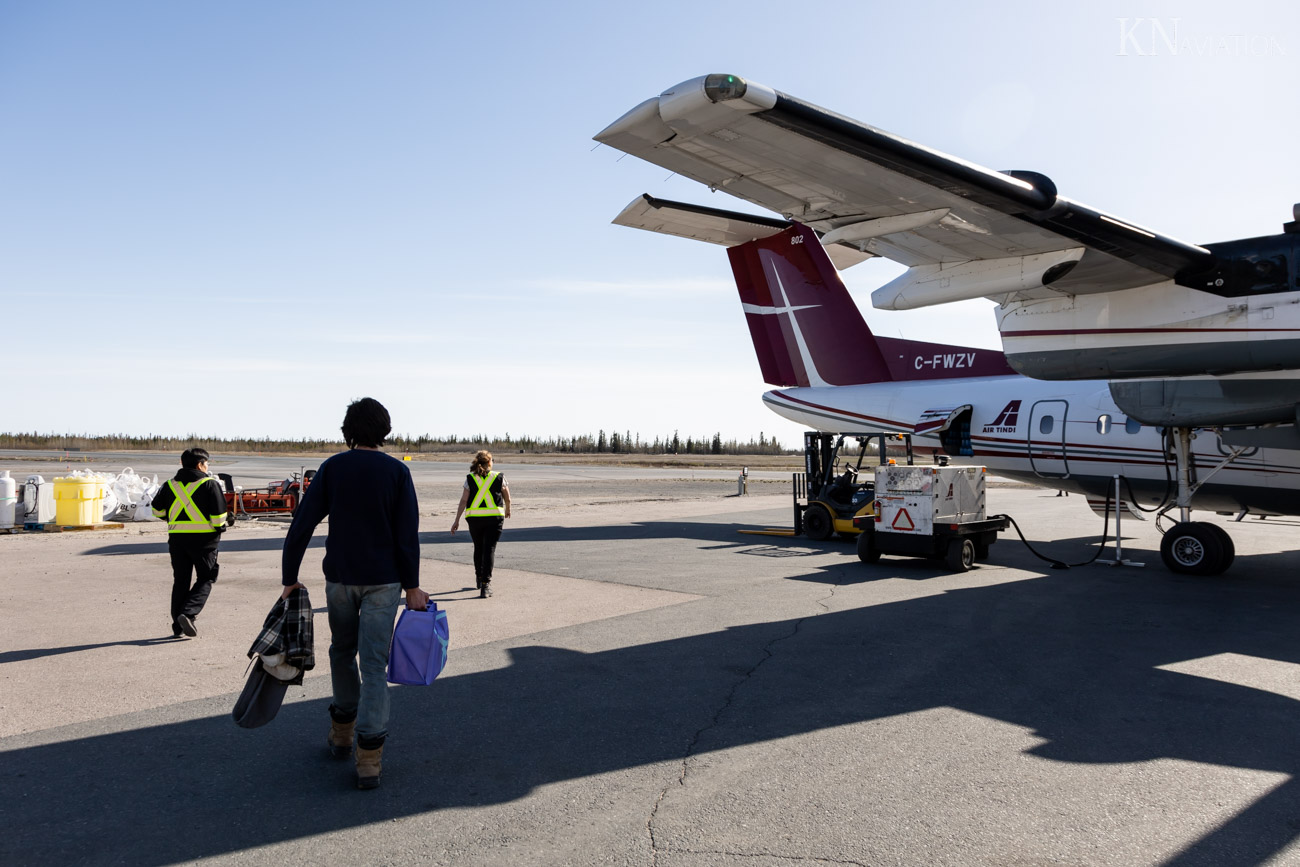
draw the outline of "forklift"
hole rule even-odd
[[[901,447],[909,467],[914,461],[911,434],[876,432],[833,433],[809,431],[805,434],[804,458],[806,471],[793,477],[794,532],[818,541],[825,540],[838,533],[842,539],[854,538],[862,532],[854,523],[855,516],[873,516],[874,488],[874,465],[896,464],[888,455],[889,446]],[[863,465],[874,445],[875,459],[863,474]]]

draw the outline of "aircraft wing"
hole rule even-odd
[[[872,294],[875,307],[901,309],[983,296],[1002,302],[1114,291],[1168,280],[1209,268],[1215,258],[1208,250],[1154,232],[1060,196],[1050,178],[1033,172],[997,172],[925,147],[736,76],[712,75],[686,81],[641,104],[595,136],[596,140],[812,227],[840,266],[878,255],[908,266],[908,273]]]
[[[633,200],[613,221],[617,225],[622,225],[731,247],[773,235],[790,227],[792,222],[764,217],[658,199],[646,194]]]

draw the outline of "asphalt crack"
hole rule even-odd
[[[810,856],[790,855],[768,852],[745,852],[726,850],[704,850],[682,849],[680,850],[662,850],[676,854],[704,856],[724,856],[742,858],[759,858],[798,863],[849,865],[853,867],[873,867],[867,863],[854,860],[845,860],[820,856]]]
[[[732,686],[723,702],[706,725],[695,732],[681,761],[681,768],[676,781],[665,786],[656,798],[646,823],[647,833],[651,850],[651,866],[656,865],[659,853],[678,851],[684,854],[712,854],[733,855],[737,857],[767,857],[793,861],[808,861],[816,863],[859,864],[855,861],[841,861],[813,856],[796,856],[743,852],[676,850],[663,848],[657,839],[655,824],[661,806],[673,788],[684,789],[690,772],[690,764],[704,735],[718,727],[723,717],[732,706],[739,692],[774,655],[773,648],[796,637],[800,632],[805,622],[830,611],[828,603],[834,597],[838,582],[830,585],[830,593],[814,601],[823,611],[797,619],[788,633],[773,638],[762,647],[761,656]]]

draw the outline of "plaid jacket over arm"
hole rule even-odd
[[[307,671],[314,668],[313,634],[313,612],[306,588],[295,588],[287,599],[278,600],[266,617],[263,627],[247,654],[250,658],[257,654],[266,657],[284,653],[284,661]]]

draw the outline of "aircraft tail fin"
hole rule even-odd
[[[727,249],[753,343],[766,383],[779,386],[827,386],[889,381],[893,379],[883,353],[811,228],[793,223],[786,230]]]
[[[728,254],[751,336],[765,382],[778,386],[830,386],[943,378],[1015,374],[1000,351],[874,337],[839,276],[816,232],[808,226],[793,222],[656,199],[647,195],[635,200],[615,219],[614,223],[728,246]]]

